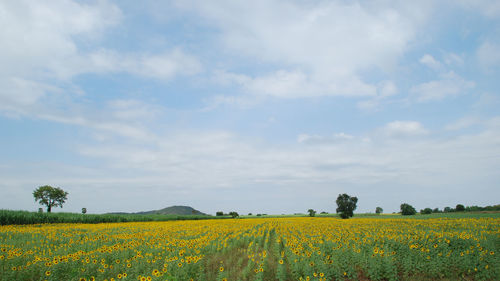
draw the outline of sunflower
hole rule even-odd
[[[219,270],[221,272],[225,271],[224,270],[224,267],[220,267]]]

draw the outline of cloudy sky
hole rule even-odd
[[[84,206],[92,213],[153,210],[173,205],[188,205],[213,215],[217,210],[273,214],[303,212],[310,208],[334,213],[336,196],[341,192],[359,197],[358,212],[373,212],[378,205],[388,212],[398,211],[401,202],[412,204],[415,208],[499,204],[500,194],[500,1],[490,0],[398,1],[283,1],[279,0],[233,1],[98,1],[4,1],[0,3],[0,209],[38,210],[31,193],[39,185],[59,186],[70,193],[62,211],[79,212]]]

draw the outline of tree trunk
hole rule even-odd
[[[48,213],[52,212],[51,211],[51,205],[48,205],[47,210]]]

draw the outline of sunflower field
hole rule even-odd
[[[45,224],[18,226],[0,226],[0,280],[175,280],[218,280],[413,280],[500,280],[500,261],[498,255],[500,244],[500,218],[470,218],[392,219],[364,218],[344,220],[332,218],[259,218],[214,220],[85,224]]]

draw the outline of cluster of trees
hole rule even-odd
[[[469,206],[465,207],[465,206],[461,204],[457,204],[455,208],[445,207],[442,211],[438,208],[430,209],[432,208],[425,208],[420,210],[421,214],[444,213],[455,212],[460,212],[483,211],[500,211],[500,205],[488,206],[484,207],[474,206]],[[401,211],[400,211],[402,215],[413,215],[417,213],[414,207],[406,203],[400,205]]]
[[[239,214],[237,212],[233,211],[229,212],[230,213],[226,214],[222,211],[217,211],[216,214],[216,216],[232,216],[230,217],[235,218],[239,217]]]

